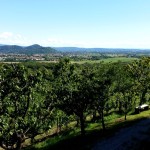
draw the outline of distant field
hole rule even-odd
[[[130,62],[138,59],[139,58],[134,58],[120,57],[113,57],[115,58],[110,58],[98,60],[91,60],[77,61],[70,61],[73,63],[98,63],[103,61],[104,63],[115,62],[121,61],[124,62]]]
[[[79,61],[72,61],[71,59],[71,63],[76,63],[80,64],[87,63],[98,63],[102,62],[107,63],[112,62],[112,63],[120,61],[123,62],[130,62],[138,59],[139,58],[134,58],[120,57],[115,57],[113,58],[106,58],[98,60],[85,60],[81,61],[83,60]],[[59,61],[38,61],[36,62],[45,63],[56,63]],[[18,62],[0,62],[1,63],[20,63]]]

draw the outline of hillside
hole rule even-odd
[[[49,47],[44,47],[37,44],[33,44],[35,45],[28,46],[22,47],[24,46],[12,45],[0,45],[0,53],[4,53],[7,54],[11,53],[16,54],[43,54],[54,53],[58,52],[53,48]]]

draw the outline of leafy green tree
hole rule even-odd
[[[51,105],[51,100],[47,99],[47,95],[45,96],[41,94],[42,90],[40,86],[41,86],[42,75],[41,72],[36,71],[32,72],[28,72],[28,69],[23,66],[24,65],[18,64],[7,64],[2,66],[0,72],[1,72],[0,79],[0,115],[0,146],[4,148],[5,149],[14,149],[18,150],[21,149],[22,145],[26,138],[33,138],[37,132],[38,133],[47,130],[47,126],[49,125],[50,121],[50,111],[51,111],[53,107]],[[45,89],[43,89],[43,90],[45,94]]]
[[[58,75],[57,80],[57,89],[58,103],[58,107],[69,115],[74,114],[80,119],[81,134],[84,135],[85,133],[85,118],[84,114],[88,108],[88,107],[92,102],[92,90],[93,92],[92,84],[92,80],[93,76],[92,72],[88,67],[88,66],[85,68],[76,69],[74,65],[70,64],[69,65],[69,61],[65,59],[65,60],[59,62],[57,72],[56,74]]]
[[[132,63],[128,65],[128,71],[129,71],[131,76],[134,80],[135,88],[138,95],[139,92],[140,96],[140,105],[146,102],[146,94],[149,92],[150,88],[150,57],[147,57],[143,58],[139,60],[137,60]]]
[[[93,97],[95,109],[98,111],[102,124],[103,130],[107,129],[106,128],[105,126],[104,115],[104,111],[107,111],[107,108],[109,104],[109,100],[111,88],[112,80],[113,70],[112,66],[109,65],[111,64],[105,65],[106,64],[101,64],[97,70],[96,73],[94,81],[94,88],[93,86],[94,92],[94,99]]]
[[[126,116],[129,111],[132,110],[133,106],[134,106],[133,103],[133,98],[135,93],[134,89],[134,85],[133,78],[131,78],[127,69],[127,66],[123,64],[119,63],[118,63],[115,68],[115,72],[114,81],[113,86],[114,84],[114,92],[116,96],[116,102],[118,105],[119,111],[120,113],[124,113],[125,117],[125,121],[126,120]]]

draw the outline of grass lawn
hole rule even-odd
[[[128,115],[126,121],[124,121],[124,116],[121,116],[115,113],[113,113],[110,115],[105,117],[106,126],[107,130],[104,132],[102,129],[100,122],[92,123],[88,121],[87,124],[86,129],[86,133],[85,137],[80,136],[80,129],[76,127],[72,127],[72,128],[62,132],[62,133],[59,134],[54,136],[51,136],[42,142],[40,142],[30,147],[26,148],[26,150],[50,150],[48,149],[55,150],[79,150],[90,150],[93,145],[99,140],[114,134],[118,129],[132,125],[140,120],[150,117],[150,110],[146,110],[148,111],[144,111],[139,114]]]

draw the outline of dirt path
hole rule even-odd
[[[105,139],[99,142],[94,146],[92,150],[138,150],[142,148],[139,148],[143,142],[144,141],[146,141],[150,143],[150,119],[146,119],[144,120],[143,120],[130,127],[125,128],[121,129],[113,136]],[[148,150],[150,149],[150,148],[147,149]],[[146,149],[142,149],[145,150],[147,150]]]

